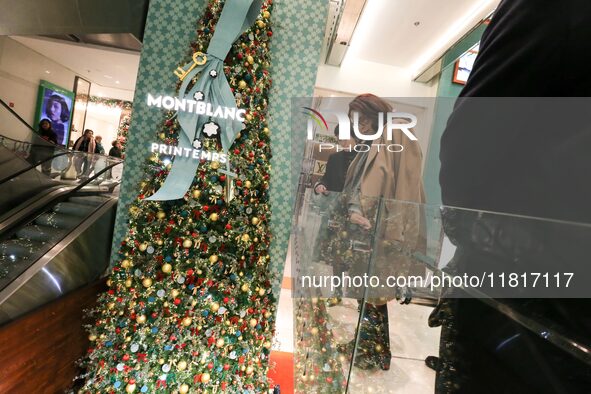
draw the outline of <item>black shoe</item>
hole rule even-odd
[[[427,356],[425,360],[425,365],[429,368],[435,371],[437,371],[439,364],[439,357],[435,356]]]

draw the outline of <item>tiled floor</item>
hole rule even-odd
[[[394,301],[389,304],[390,335],[391,349],[393,357],[389,371],[373,371],[369,372],[356,369],[352,372],[349,387],[349,393],[385,393],[408,394],[429,394],[434,392],[434,385],[435,373],[424,365],[424,358],[429,355],[437,355],[438,351],[440,330],[428,327],[427,318],[432,308],[418,305],[401,305]],[[294,348],[293,335],[294,331],[293,318],[293,304],[291,296],[291,290],[284,286],[280,295],[275,338],[273,350],[292,353]],[[344,343],[353,339],[358,316],[356,300],[344,299],[342,305],[329,308],[329,312],[333,325],[333,333],[338,342]],[[289,260],[286,266],[286,275],[291,275]]]

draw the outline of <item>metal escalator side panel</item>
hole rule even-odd
[[[100,277],[108,269],[116,205],[116,200],[112,199],[102,205],[91,215],[34,263],[0,292],[0,325],[5,323],[69,292],[93,281]]]

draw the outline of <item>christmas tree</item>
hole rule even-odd
[[[269,389],[267,379],[268,361],[274,330],[275,305],[268,265],[270,207],[268,202],[270,143],[267,121],[267,98],[271,83],[269,74],[272,0],[266,0],[253,26],[236,41],[224,62],[224,72],[235,98],[237,107],[246,110],[244,128],[237,136],[227,156],[236,178],[220,171],[223,163],[201,160],[190,189],[182,199],[162,202],[145,200],[160,188],[170,171],[172,158],[163,154],[152,154],[147,164],[139,195],[130,208],[129,232],[119,251],[119,258],[108,281],[109,290],[100,296],[98,305],[92,312],[95,324],[89,327],[91,346],[84,364],[86,371],[81,392],[133,392],[226,393],[265,392]],[[211,0],[197,29],[197,37],[182,64],[188,62],[195,51],[206,52],[225,2],[220,0]],[[176,113],[169,112],[154,136],[161,144],[175,145],[181,130]],[[222,151],[220,135],[202,135],[197,142],[203,151]]]

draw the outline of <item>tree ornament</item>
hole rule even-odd
[[[220,165],[221,164],[217,161],[212,161],[210,165],[211,168],[215,170],[219,169]]]
[[[179,393],[184,394],[188,393],[189,391],[189,386],[186,384],[182,384],[179,388]]]
[[[146,316],[144,315],[139,315],[136,319],[137,323],[142,324],[146,322]]]
[[[242,90],[246,89],[247,88],[247,84],[246,81],[242,80],[240,81],[239,82],[238,87]]]
[[[191,317],[187,317],[182,320],[182,325],[186,327],[190,326],[192,322],[192,318]]]
[[[92,334],[88,336],[88,338],[90,342],[96,341],[97,337],[96,335]]]
[[[128,286],[128,288],[132,286],[132,282],[133,283],[131,279],[127,278],[129,279],[126,279],[124,283],[127,288]]]
[[[217,312],[219,310],[220,306],[218,303],[213,303],[211,307],[211,309],[213,312]]]
[[[243,292],[247,292],[249,291],[249,287],[248,283],[244,283],[241,287],[241,289]]]
[[[247,180],[244,183],[245,188],[251,188],[252,184],[251,181]]]
[[[177,296],[181,293],[176,289],[173,289],[171,292],[172,297],[174,298],[179,297]]]
[[[219,259],[217,255],[211,255],[209,258],[210,263],[215,264],[213,263],[217,263]]]
[[[256,226],[260,221],[258,217],[254,217],[251,219],[251,223]]]
[[[262,14],[263,18],[268,19],[270,18],[270,12],[265,10]]]
[[[146,288],[148,288],[152,286],[153,282],[151,278],[144,278],[142,281],[142,285]]]
[[[172,265],[168,263],[164,263],[162,267],[162,272],[168,274],[172,271]]]
[[[217,340],[216,345],[219,348],[223,347],[225,343],[225,342],[223,338],[221,338]]]
[[[210,215],[210,220],[215,222],[218,221],[219,217],[219,215],[215,212]]]
[[[210,377],[209,373],[203,373],[201,376],[201,382],[204,383],[208,383],[210,381]]]
[[[249,375],[253,374],[254,370],[254,368],[253,367],[249,365],[246,369],[246,374]]]
[[[127,259],[126,259],[121,262],[121,267],[125,269],[127,269],[131,267],[131,262]]]
[[[241,238],[242,241],[244,242],[248,242],[250,240],[250,236],[247,234],[243,234]]]
[[[148,246],[148,244],[147,243],[143,243],[139,245],[139,249],[141,252],[145,252],[147,250]]]
[[[166,217],[166,213],[163,211],[158,211],[156,217],[157,215],[157,218],[161,220],[165,218]]]
[[[201,196],[201,191],[197,189],[196,189],[194,190],[193,190],[192,194],[193,198],[197,199],[198,198]]]
[[[180,360],[177,365],[177,369],[180,371],[184,371],[187,367],[187,362],[184,360]]]
[[[126,389],[125,389],[127,393],[134,393],[136,389],[136,384],[134,383],[129,383],[126,387]]]
[[[185,239],[182,244],[183,247],[187,249],[191,247],[193,244],[192,240],[188,239]]]

